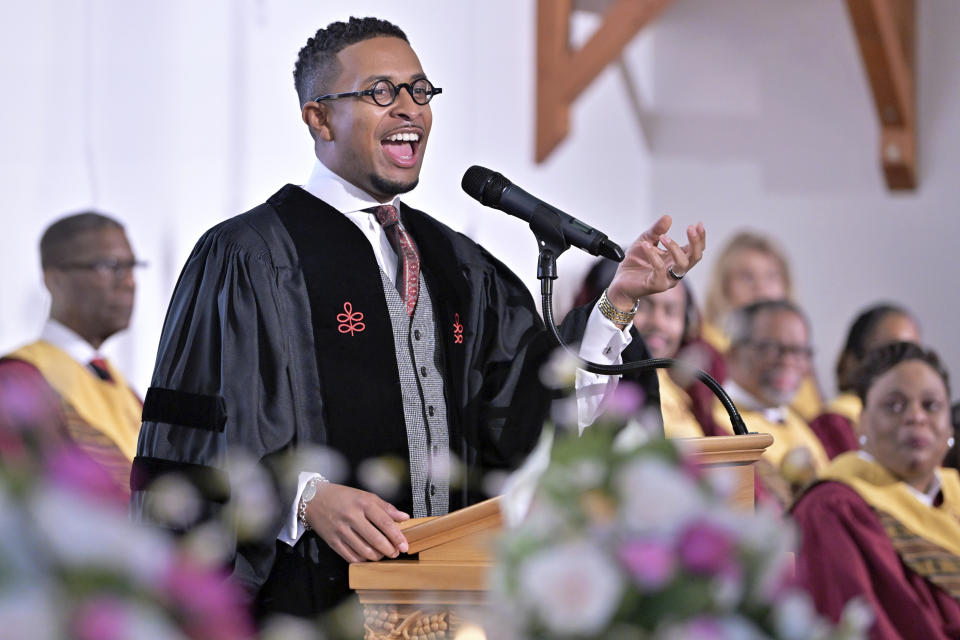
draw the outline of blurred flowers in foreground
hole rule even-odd
[[[581,438],[557,436],[547,469],[538,481],[527,517],[502,538],[492,582],[500,637],[533,638],[732,638],[834,639],[863,637],[870,622],[869,611],[857,600],[850,604],[836,627],[816,614],[806,593],[791,585],[792,559],[796,532],[774,513],[736,510],[726,504],[730,487],[704,476],[670,440],[654,439],[629,449],[613,446],[615,436],[609,428],[588,428]]]
[[[247,612],[245,595],[222,570],[160,531],[130,522],[125,494],[118,491],[108,472],[84,451],[57,438],[43,414],[51,399],[36,399],[19,392],[0,394],[0,573],[0,636],[7,640],[128,640],[162,640],[171,639],[240,640],[254,637],[253,623]]]

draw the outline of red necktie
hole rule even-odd
[[[382,205],[374,209],[374,214],[386,233],[389,241],[398,257],[398,270],[395,284],[405,302],[408,316],[412,316],[415,308],[418,296],[420,267],[419,256],[414,243],[404,227],[400,224],[396,208],[391,205]]]
[[[106,360],[99,357],[94,358],[88,363],[90,367],[100,379],[109,382],[113,382],[113,379],[108,367]]]

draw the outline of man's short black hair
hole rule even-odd
[[[71,246],[76,236],[86,232],[109,228],[125,229],[119,221],[95,211],[85,211],[61,218],[50,225],[44,232],[40,241],[40,247],[41,265],[43,269],[59,266],[68,261]]]
[[[382,36],[399,38],[406,42],[409,42],[404,32],[397,26],[387,21],[371,17],[360,18],[350,17],[348,22],[334,22],[318,31],[299,52],[294,71],[295,86],[301,106],[321,95],[329,93],[328,88],[341,71],[340,66],[336,59],[337,53],[347,46],[369,39]]]
[[[865,405],[868,392],[876,380],[888,371],[903,362],[914,360],[923,362],[932,368],[942,380],[946,389],[948,399],[950,394],[949,374],[937,355],[933,350],[925,349],[916,343],[906,342],[898,342],[880,346],[868,352],[857,372],[856,392]]]

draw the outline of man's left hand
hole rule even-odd
[[[706,235],[702,222],[689,226],[686,231],[688,244],[682,247],[666,235],[672,224],[671,216],[665,215],[660,218],[631,245],[616,272],[608,290],[607,298],[617,309],[630,310],[641,297],[665,291],[680,282],[668,272],[671,268],[676,276],[683,276],[700,261],[705,247]],[[659,249],[661,243],[665,249]]]

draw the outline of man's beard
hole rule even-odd
[[[373,173],[370,177],[371,183],[375,190],[379,193],[394,195],[409,192],[418,185],[419,177],[410,182],[405,183],[388,180]]]
[[[797,393],[798,389],[788,391],[786,390],[773,388],[769,386],[764,386],[762,390],[764,397],[763,399],[772,404],[772,406],[789,406],[792,402]]]

